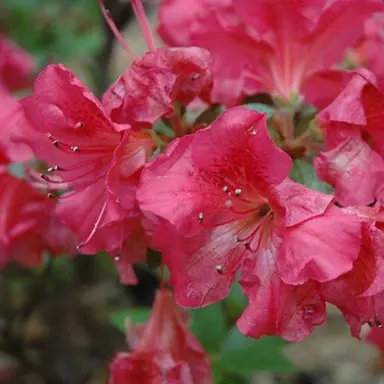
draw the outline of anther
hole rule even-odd
[[[375,324],[378,328],[382,328],[383,326],[383,325],[380,320],[377,314],[376,314],[374,318]]]
[[[56,197],[54,194],[50,193],[48,193],[47,196],[48,198],[52,199]]]
[[[81,249],[84,245],[84,243],[81,243],[76,246],[77,250]]]
[[[48,181],[48,178],[45,174],[41,173],[40,176],[42,179]]]
[[[83,122],[79,122],[75,125],[75,129],[79,129],[83,127],[84,127],[84,123]]]
[[[114,259],[117,263],[120,259],[120,253],[116,254],[116,256],[114,258]]]
[[[196,81],[198,78],[199,80],[200,74],[198,73],[196,73],[192,75],[191,78],[192,81]]]
[[[257,134],[257,130],[253,130],[249,133],[252,135],[256,135]]]
[[[242,189],[236,189],[235,191],[235,195],[238,196],[240,196],[242,191],[240,190]]]
[[[49,167],[47,170],[47,172],[51,172],[50,173],[55,171],[59,171],[60,169],[60,167],[56,165],[52,167]]]
[[[54,140],[52,143],[55,147],[59,147],[59,141],[58,140]]]
[[[204,216],[204,215],[201,211],[198,215],[198,220],[201,224],[202,223]]]
[[[72,146],[71,149],[73,152],[79,152],[80,150],[81,149],[77,146]]]
[[[221,265],[217,265],[216,267],[216,271],[220,274],[222,274],[223,270],[223,267]]]
[[[225,193],[228,192],[229,188],[228,186],[224,186],[223,189],[223,190]]]
[[[369,326],[370,327],[372,328],[373,326],[373,322],[370,320],[368,320],[367,323]]]

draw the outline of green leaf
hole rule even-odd
[[[250,377],[248,377],[235,373],[226,373],[225,375],[219,383],[220,384],[248,384],[252,382]]]
[[[326,193],[332,193],[333,191],[332,187],[322,181],[318,179],[313,165],[310,160],[302,159],[294,159],[294,165],[291,171],[290,176],[291,179],[306,186],[311,189]]]
[[[209,352],[218,351],[227,333],[227,324],[224,312],[221,303],[216,303],[203,308],[192,310],[190,311],[192,319],[192,324],[190,328],[205,349]]]
[[[286,372],[291,372],[295,370],[291,363],[281,354],[281,348],[289,343],[278,337],[266,336],[258,340],[248,338],[240,333],[235,326],[230,331],[221,351],[222,355],[222,365],[229,371],[239,373],[249,373],[259,371]]]
[[[244,295],[238,282],[235,282],[232,286],[230,291],[227,297],[224,301],[225,307],[231,319],[237,320],[240,316],[248,304],[248,298]]]
[[[111,324],[116,328],[126,334],[126,329],[125,324],[126,318],[129,317],[132,322],[136,324],[137,323],[143,323],[147,321],[149,317],[150,312],[150,308],[143,308],[137,307],[139,308],[134,308],[110,313],[109,318]]]
[[[257,111],[261,113],[266,113],[268,118],[272,117],[272,116],[274,112],[274,108],[271,106],[259,103],[252,103],[248,104],[245,104],[244,106],[250,109]]]

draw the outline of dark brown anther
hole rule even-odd
[[[84,123],[83,122],[79,122],[75,125],[75,129],[79,129],[84,127]]]
[[[80,148],[78,146],[74,146],[70,148],[72,149],[71,150],[74,152],[80,152]]]
[[[52,199],[56,197],[54,194],[50,193],[48,193],[47,196],[48,198]]]
[[[54,140],[52,143],[54,146],[58,148],[59,146],[59,141],[58,140]]]
[[[380,320],[377,314],[376,314],[374,318],[375,325],[379,328],[382,328],[383,326],[383,325]]]

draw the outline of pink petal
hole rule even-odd
[[[170,117],[174,110],[173,103],[178,102],[184,105],[188,104],[195,98],[199,96],[203,97],[207,96],[211,88],[211,59],[208,51],[195,47],[186,48],[162,48],[153,52],[149,52],[142,58],[135,61],[132,65],[106,92],[103,97],[103,104],[114,122],[121,123],[151,125],[161,117]]]
[[[315,167],[319,178],[331,185],[335,188],[335,197],[342,206],[367,205],[374,201],[381,186],[384,186],[384,160],[363,141],[355,138],[350,138],[335,148],[327,152],[320,153],[315,160]]]
[[[30,54],[18,47],[12,42],[0,36],[0,55],[1,59],[0,64],[0,82],[4,83],[7,88],[11,91],[16,91],[21,89],[30,87],[32,83],[32,76],[37,64],[34,59]]]
[[[272,189],[269,194],[269,201],[274,211],[279,217],[285,227],[290,227],[303,222],[307,220],[323,214],[329,207],[333,200],[333,196],[311,190],[304,186],[287,179]]]
[[[319,109],[323,109],[333,102],[347,85],[354,73],[350,71],[332,70],[326,70],[318,72],[306,79],[303,85],[302,92],[307,103],[313,105]]]
[[[234,280],[243,258],[244,252],[244,246],[236,241],[236,231],[242,224],[234,222],[229,224],[220,226],[212,230],[205,230],[193,237],[184,238],[176,233],[170,225],[161,227],[167,230],[168,236],[172,237],[172,242],[167,241],[167,238],[163,238],[162,243],[156,242],[163,254],[164,260],[171,273],[171,283],[174,289],[176,300],[179,306],[190,308],[205,306],[218,301],[226,297]],[[159,235],[164,237],[164,232],[160,231]]]
[[[247,308],[237,322],[238,329],[245,335],[257,339],[264,335],[273,335],[280,336],[289,341],[300,341],[312,333],[314,326],[324,324],[326,320],[325,303],[318,288],[318,284],[313,282],[308,282],[302,285],[295,286],[284,284],[275,273],[272,277],[269,286],[264,286],[262,291],[250,297],[250,302]]]
[[[203,228],[228,221],[239,216],[227,206],[238,205],[240,210],[245,208],[240,200],[236,201],[235,191],[240,190],[258,195],[263,189],[280,182],[288,175],[291,164],[290,157],[276,147],[266,131],[265,116],[242,107],[228,109],[207,129],[198,131],[196,134],[182,138],[171,152],[159,157],[144,171],[138,193],[138,200],[143,211],[148,211],[167,220],[183,233],[187,235],[195,234]],[[223,188],[231,193],[227,194]]]
[[[286,229],[282,245],[276,256],[276,261],[280,275],[283,281],[288,284],[301,284],[311,279],[321,282],[332,280],[352,269],[353,263],[358,256],[360,250],[361,240],[361,225],[358,219],[348,216],[335,207],[330,207],[323,215],[315,217],[295,226]]]

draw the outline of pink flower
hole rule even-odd
[[[32,76],[36,66],[35,61],[32,56],[17,46],[12,42],[4,37],[0,36],[0,82],[4,84],[10,91],[14,91],[29,87],[32,83]]]
[[[164,382],[171,384],[183,383],[188,384],[208,384],[213,382],[210,371],[210,364],[204,351],[194,336],[187,328],[184,322],[182,314],[176,306],[171,291],[163,288],[157,292],[151,316],[146,325],[134,326],[129,323],[128,332],[128,340],[133,351],[129,353],[118,353],[110,366],[111,376],[109,382],[111,384],[141,383],[160,384]]]
[[[171,45],[194,45],[209,49],[214,59],[213,71],[214,81],[212,101],[232,105],[240,101],[246,95],[250,95],[260,92],[266,92],[288,101],[291,96],[302,94],[304,89],[313,94],[314,92],[310,85],[311,77],[329,69],[341,60],[346,49],[354,45],[362,34],[364,19],[383,8],[381,2],[376,0],[336,0],[331,2],[324,0],[290,0],[262,0],[256,2],[252,0],[210,0],[188,1],[189,6],[185,6],[185,0],[166,0],[161,7],[159,32],[165,42]]]
[[[11,162],[20,162],[32,159],[33,155],[32,151],[24,144],[17,143],[13,142],[12,137],[16,135],[27,123],[23,114],[23,110],[19,102],[11,95],[7,89],[0,84],[0,96],[1,100],[0,111],[0,167],[7,165]]]
[[[302,284],[310,280],[325,282],[336,278],[351,269],[360,249],[361,227],[358,219],[346,215],[332,204],[332,197],[308,189],[287,179],[292,164],[289,156],[276,147],[266,131],[265,115],[237,106],[225,112],[209,127],[177,141],[144,170],[138,192],[138,198],[142,211],[147,211],[169,222],[174,228],[171,236],[157,233],[155,243],[164,253],[164,259],[171,272],[171,279],[178,304],[185,307],[198,307],[218,301],[226,296],[240,269],[241,273],[240,283],[247,287],[246,294],[257,300],[259,295],[267,303],[267,297],[278,297],[290,285]],[[321,313],[314,322],[323,322]]]
[[[132,64],[106,92],[103,97],[103,104],[114,122],[128,124],[138,124],[142,126],[150,126],[158,119],[162,117],[169,118],[177,118],[178,113],[175,107],[177,103],[185,106],[198,97],[209,101],[209,95],[212,87],[211,64],[211,58],[209,52],[203,49],[195,47],[183,48],[164,48],[156,49],[144,10],[140,0],[133,0],[132,5],[148,46],[149,50],[142,58],[137,59],[118,31],[114,23],[104,8],[103,0],[99,0],[100,6],[107,22],[132,60]]]
[[[134,61],[131,67],[126,70],[123,74],[107,91],[103,97],[103,104],[114,122],[131,124],[138,123],[145,126],[151,125],[161,117],[171,117],[175,112],[175,103],[179,102],[183,105],[187,105],[198,96],[207,99],[211,88],[212,82],[210,70],[210,56],[208,51],[194,47],[189,48],[160,48],[153,52],[148,52],[141,58]]]
[[[384,58],[383,54],[384,42],[384,13],[376,13],[369,19],[365,21],[364,28],[364,33],[363,35],[357,44],[352,54],[352,57],[357,64],[368,69],[373,72],[378,79],[383,80],[384,78]]]
[[[61,222],[76,234],[80,242],[79,247],[82,253],[89,254],[104,250],[112,254],[122,253],[119,264],[124,264],[124,271],[130,270],[130,263],[142,257],[143,252],[129,259],[123,251],[125,241],[135,232],[140,220],[140,213],[137,207],[135,193],[142,168],[151,155],[154,145],[150,134],[145,132],[134,132],[128,129],[122,134],[119,127],[112,122],[95,96],[67,69],[61,65],[50,65],[44,69],[35,82],[33,93],[22,101],[25,114],[31,125],[30,130],[25,130],[19,139],[29,144],[38,158],[45,161],[49,167],[41,177],[54,189],[71,190],[60,197],[57,212]],[[55,197],[52,192],[49,197]]]
[[[320,113],[319,117],[326,136],[326,152],[320,154],[315,160],[315,166],[319,177],[334,187],[336,198],[342,205],[366,205],[371,203],[380,196],[380,191],[384,186],[384,124],[384,116],[383,112],[384,104],[384,96],[382,84],[378,83],[372,74],[365,70],[355,74],[347,86],[334,101],[333,103]]]
[[[0,268],[4,267],[9,261],[15,261],[25,266],[35,266],[39,265],[42,259],[45,247],[42,235],[46,224],[54,209],[54,203],[45,196],[34,189],[26,182],[6,173],[0,173],[0,203],[1,207],[0,218]]]
[[[380,308],[380,298],[383,294],[384,290],[384,285],[382,277],[384,270],[384,259],[382,254],[382,250],[384,245],[384,238],[383,225],[384,221],[383,208],[378,205],[373,208],[367,207],[345,209],[344,212],[360,219],[363,225],[363,234],[362,245],[359,256],[355,261],[352,269],[347,273],[332,281],[322,284],[321,290],[323,299],[335,305],[340,309],[351,328],[351,332],[353,336],[359,338],[362,325],[366,323],[375,323],[384,318],[384,307]]]

